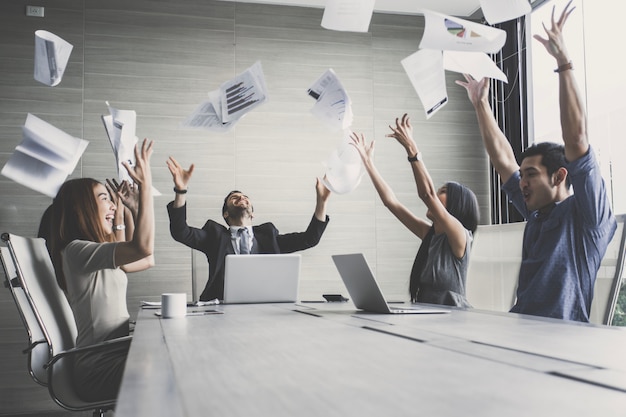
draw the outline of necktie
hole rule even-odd
[[[247,228],[239,228],[238,233],[240,240],[240,254],[250,254],[249,238],[249,234]]]

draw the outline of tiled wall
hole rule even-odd
[[[488,219],[487,159],[483,151],[473,111],[464,90],[452,82],[459,74],[447,73],[449,104],[428,122],[421,105],[399,61],[417,49],[423,28],[422,16],[374,15],[369,34],[331,32],[320,27],[322,9],[247,4],[204,0],[117,0],[103,1],[46,0],[36,4],[45,6],[45,18],[25,17],[25,6],[33,1],[15,0],[0,3],[0,162],[3,166],[20,140],[22,125],[29,111],[73,135],[91,141],[73,176],[90,176],[101,180],[115,175],[113,155],[99,116],[106,113],[105,99],[117,108],[137,110],[137,136],[155,139],[157,148],[152,160],[156,187],[165,195],[155,198],[157,235],[156,268],[130,277],[129,309],[136,310],[139,300],[153,298],[166,291],[190,291],[191,251],[170,239],[165,205],[173,198],[171,178],[164,161],[172,154],[184,165],[197,164],[188,195],[190,224],[201,226],[208,217],[218,219],[223,196],[233,188],[244,190],[253,200],[258,222],[272,221],[283,233],[305,229],[315,206],[315,178],[324,174],[323,162],[342,139],[340,133],[328,130],[309,111],[313,103],[305,91],[327,68],[334,68],[353,100],[354,129],[376,140],[376,163],[401,200],[422,216],[426,211],[418,196],[403,149],[385,135],[392,120],[406,111],[412,116],[416,137],[436,185],[450,179],[464,182],[478,193],[484,219]],[[365,252],[390,298],[406,299],[408,276],[419,242],[381,204],[366,176],[356,191],[346,195],[332,195],[329,207],[331,222],[320,246],[303,253],[302,299],[320,298],[322,292],[345,292],[329,256],[341,252]],[[232,131],[221,134],[183,129],[179,124],[210,91],[258,60],[262,62],[271,100],[244,117]],[[40,215],[52,200],[0,176],[0,230],[27,235],[35,235]],[[47,29],[75,45],[63,80],[58,87],[47,87],[33,80],[34,30]]]

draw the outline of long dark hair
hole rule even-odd
[[[451,181],[446,183],[446,208],[448,212],[461,222],[464,227],[474,233],[478,225],[480,218],[480,214],[478,202],[474,193],[467,187],[456,182]],[[412,269],[410,278],[409,291],[411,297],[411,301],[416,302],[422,277],[428,258],[428,253],[431,241],[434,234],[434,228],[432,226],[422,241],[417,253]]]
[[[57,194],[52,205],[52,210],[50,234],[50,246],[51,256],[59,286],[65,291],[67,288],[65,276],[63,272],[61,251],[72,241],[78,239],[96,242],[110,242],[115,241],[114,235],[105,230],[98,216],[99,214],[94,189],[100,182],[91,178],[81,178],[67,181],[62,185]]]

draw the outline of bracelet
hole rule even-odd
[[[412,156],[407,157],[407,159],[409,162],[413,162],[420,161],[421,159],[421,153],[418,151],[415,155],[411,157]]]
[[[173,191],[177,194],[186,194],[188,190],[186,189],[182,190],[175,187],[174,186]]]
[[[113,226],[113,229],[116,231],[122,231],[126,229],[126,226],[122,224],[123,225],[117,225]]]
[[[553,71],[556,73],[558,73],[563,72],[569,70],[573,70],[573,64],[571,60],[570,61],[562,65],[561,65]]]

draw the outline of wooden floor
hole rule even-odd
[[[54,402],[51,398],[46,387],[41,386],[34,382],[28,373],[27,362],[27,356],[21,352],[27,345],[27,334],[23,326],[15,305],[8,289],[0,284],[0,416],[8,416],[81,417],[88,417],[92,415],[92,411],[80,412],[73,412],[65,410]],[[4,273],[0,272],[2,285],[4,282]],[[112,416],[113,412],[106,415]]]

